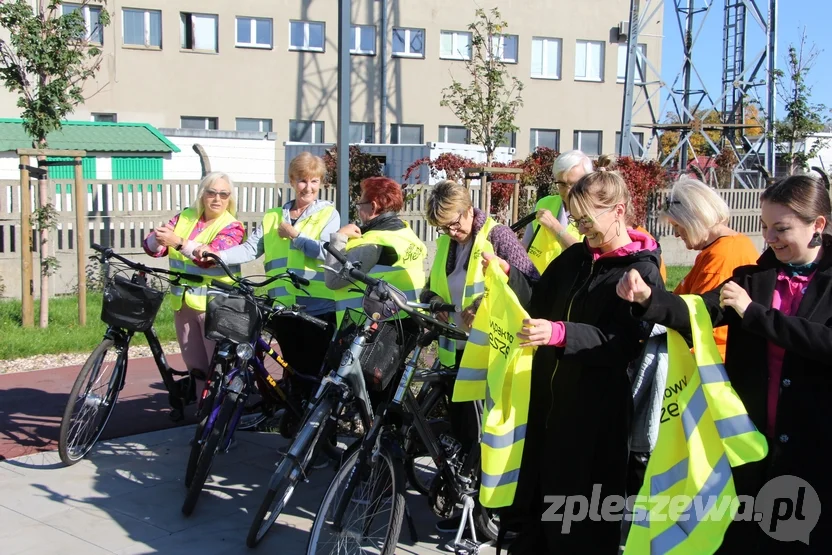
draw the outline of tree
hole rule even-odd
[[[808,164],[827,144],[826,140],[816,140],[810,148],[806,148],[806,140],[815,134],[823,131],[830,122],[827,109],[823,104],[812,104],[811,99],[811,87],[807,82],[808,75],[820,53],[814,44],[808,47],[806,33],[804,28],[798,45],[790,45],[786,59],[787,63],[786,71],[776,69],[773,76],[776,80],[779,98],[784,102],[786,115],[783,119],[774,121],[774,130],[778,153],[782,154],[782,159],[789,166],[789,175],[808,169]]]
[[[90,38],[100,36],[101,31],[110,21],[108,11],[98,8],[99,18],[92,29],[87,29],[83,12],[89,4],[88,0],[76,1],[74,9],[63,14],[63,0],[40,0],[33,6],[32,0],[15,0],[0,3],[0,24],[9,34],[9,39],[0,39],[0,78],[8,90],[19,95],[17,105],[21,110],[24,129],[32,139],[33,148],[44,149],[48,147],[47,137],[49,133],[61,129],[63,120],[80,104],[84,102],[84,84],[95,75],[101,64],[101,49]],[[55,209],[49,201],[47,186],[47,178],[44,174],[38,179],[39,196],[39,208],[32,213],[33,227],[38,230],[40,238],[41,292],[40,326],[45,328],[48,324],[49,276],[57,270],[57,260],[49,255],[48,242],[49,230],[55,226]]]
[[[514,122],[516,111],[522,104],[523,85],[516,77],[510,76],[502,59],[503,45],[502,34],[508,25],[502,18],[497,8],[492,8],[490,15],[480,8],[476,12],[477,21],[468,25],[471,36],[471,54],[464,63],[465,69],[470,76],[470,83],[466,85],[452,78],[452,84],[443,90],[440,105],[449,108],[469,131],[472,144],[482,145],[485,150],[487,167],[491,166],[495,150],[510,134],[518,129]]]

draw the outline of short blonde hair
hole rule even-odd
[[[197,212],[198,218],[201,218],[204,212],[203,198],[206,190],[215,184],[218,180],[225,180],[229,186],[231,194],[228,201],[227,211],[236,218],[236,202],[234,192],[234,184],[229,175],[223,172],[211,172],[204,176],[199,185],[196,198],[190,207]]]
[[[583,217],[587,216],[592,217],[595,208],[607,208],[619,204],[625,204],[625,219],[626,212],[631,206],[631,197],[626,183],[621,175],[617,172],[608,170],[603,167],[597,171],[587,174],[581,178],[575,186],[570,189],[567,199],[570,213],[579,214]]]
[[[295,183],[301,179],[306,178],[320,178],[323,184],[326,176],[326,166],[323,159],[308,152],[302,152],[291,160],[289,167],[289,179],[291,183]]]
[[[699,180],[688,177],[683,177],[674,183],[663,210],[662,217],[673,221],[683,228],[691,244],[700,245],[705,241],[713,228],[721,224],[728,224],[730,217],[730,209],[722,197],[713,189]]]
[[[468,189],[461,185],[451,180],[443,180],[435,185],[427,201],[426,208],[426,217],[429,223],[434,226],[446,225],[456,219],[457,214],[462,214],[472,207],[472,203]]]

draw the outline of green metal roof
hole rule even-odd
[[[151,125],[143,123],[114,123],[65,121],[61,130],[50,133],[47,138],[49,149],[78,149],[90,152],[128,152],[159,153],[180,152],[179,148],[170,141]],[[0,152],[14,151],[19,148],[32,148],[32,139],[24,132],[21,119],[0,119]]]

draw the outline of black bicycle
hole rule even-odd
[[[295,392],[296,388],[309,390],[311,384],[318,385],[320,377],[304,375],[293,370],[261,335],[276,318],[299,318],[327,330],[329,323],[302,312],[298,306],[289,307],[283,306],[267,296],[258,296],[255,291],[278,280],[286,280],[299,289],[309,284],[308,280],[289,272],[270,277],[261,282],[254,282],[245,278],[237,278],[223,261],[211,252],[204,256],[214,260],[235,283],[231,285],[215,281],[209,286],[205,323],[205,336],[219,342],[212,363],[213,371],[204,391],[205,407],[211,407],[196,429],[186,470],[185,483],[188,491],[181,511],[189,516],[195,507],[216,455],[219,451],[227,451],[245,413],[251,414],[256,411],[257,419],[262,419],[282,408],[289,413],[281,420],[286,421],[291,415],[299,421],[304,413],[304,400]],[[278,362],[283,370],[283,377],[276,381],[263,364],[266,355]],[[254,405],[247,405],[247,401],[254,396],[260,397]],[[305,389],[299,382],[307,381]]]
[[[84,458],[92,449],[106,427],[120,392],[125,383],[130,345],[135,333],[144,333],[168,394],[172,410],[182,411],[188,400],[174,376],[188,376],[187,372],[174,370],[169,366],[153,325],[156,315],[164,300],[166,285],[179,285],[182,278],[200,282],[201,276],[152,267],[132,261],[117,254],[110,248],[92,244],[91,248],[100,254],[89,257],[104,265],[105,283],[101,319],[108,327],[101,342],[86,360],[73,385],[61,423],[59,439],[59,456],[65,464],[72,465]]]

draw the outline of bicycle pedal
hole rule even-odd
[[[456,555],[478,555],[480,550],[481,545],[469,539],[465,538],[457,542],[450,542],[445,546],[448,551],[452,551]]]

